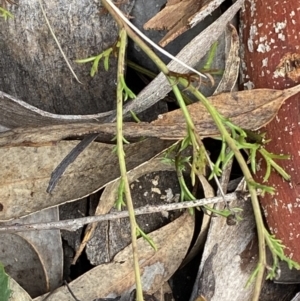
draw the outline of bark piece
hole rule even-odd
[[[277,68],[283,58],[286,58],[287,53],[299,53],[299,43],[298,36],[300,17],[299,0],[292,0],[284,2],[276,2],[269,0],[247,0],[241,15],[241,29],[243,45],[243,67],[242,74],[244,85],[249,87],[260,88],[285,89],[296,84],[288,76],[279,78]],[[298,94],[285,102],[274,120],[260,131],[267,132],[267,139],[273,139],[266,147],[271,153],[291,154],[290,160],[280,160],[280,164],[291,176],[291,182],[285,182],[277,173],[272,173],[267,184],[276,188],[276,193],[273,197],[267,194],[260,198],[268,225],[271,231],[277,238],[282,240],[286,247],[285,254],[300,263],[300,225],[299,221],[300,209],[300,174],[299,170],[300,162],[299,150],[300,150],[299,112],[300,104]],[[261,182],[265,172],[265,166],[262,161],[256,179]]]
[[[94,79],[89,76],[90,64],[80,65],[75,63],[74,59],[86,58],[100,53],[107,48],[112,46],[116,40],[118,29],[115,22],[110,15],[100,13],[102,6],[100,1],[87,1],[83,0],[72,2],[64,0],[58,2],[44,1],[43,6],[52,28],[65,54],[82,84],[76,81],[68,68],[47,26],[38,1],[30,0],[22,0],[18,4],[9,7],[14,16],[6,22],[2,21],[0,25],[0,61],[1,71],[0,82],[0,90],[22,99],[28,103],[46,111],[59,114],[93,114],[97,112],[104,112],[114,108],[116,87],[115,83],[116,65],[116,60],[111,58],[109,72],[105,72],[100,61],[101,72]],[[125,13],[129,13],[135,0],[131,0],[121,7]]]
[[[151,29],[159,30],[163,30],[167,29],[169,31],[159,43],[163,47],[173,40],[181,34],[186,31],[190,28],[188,20],[192,16],[199,10],[202,4],[202,0],[198,1],[190,0],[182,0],[184,1],[176,0],[169,0],[166,5],[164,9],[162,10],[144,25],[144,29],[148,30]]]
[[[148,30],[151,29],[160,30],[167,29],[168,33],[160,40],[159,44],[164,47],[173,40],[180,35],[201,21],[219,7],[219,5],[225,0],[168,0],[168,1],[164,9],[162,10],[144,25],[144,29]]]

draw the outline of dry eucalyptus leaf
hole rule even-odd
[[[242,128],[250,130],[256,130],[264,126],[273,119],[283,102],[300,91],[300,85],[285,90],[259,89],[218,94],[207,98],[211,103],[225,118],[229,118],[234,124]],[[6,147],[13,146],[39,146],[46,145],[50,147],[59,140],[73,136],[81,136],[92,133],[102,133],[111,137],[115,135],[115,125],[111,123],[105,124],[97,124],[87,123],[83,124],[56,125],[39,128],[19,128],[9,131],[0,134],[0,146]],[[150,137],[155,137],[163,139],[182,139],[186,134],[186,123],[180,109],[159,116],[157,120],[151,123],[124,123],[124,134],[127,138]],[[219,135],[218,129],[207,111],[200,101],[189,105],[188,109],[194,122],[199,135],[203,137],[211,137]]]
[[[47,208],[62,204],[66,202],[82,198],[98,190],[109,182],[115,180],[119,175],[118,157],[113,151],[114,145],[98,143],[92,143],[68,168],[51,195],[46,192],[51,173],[61,161],[74,147],[79,142],[73,141],[61,141],[54,144],[28,147],[24,146],[0,148],[0,152],[2,161],[0,172],[1,183],[0,188],[0,209],[0,220],[7,220],[20,217]],[[138,143],[131,144],[125,146],[126,159],[128,171],[156,155],[164,149],[171,145],[170,141],[146,139]],[[23,141],[27,139],[25,134]]]
[[[13,96],[6,93],[0,91],[0,108],[2,113],[0,116],[0,124],[5,126],[8,128],[38,126],[44,126],[49,125],[66,123],[85,122],[93,122],[97,123],[102,121],[111,114],[111,111],[97,114],[85,115],[69,115],[55,114],[42,110],[23,101]]]
[[[41,1],[50,24],[66,56],[79,79],[83,84],[79,84],[72,75],[47,25],[38,0],[31,0],[15,1],[19,5],[10,5],[9,9],[14,17],[5,22],[0,22],[0,63],[1,67],[0,90],[21,98],[25,101],[47,111],[60,114],[88,114],[96,112],[104,112],[115,107],[116,79],[117,63],[116,59],[111,58],[108,72],[103,70],[103,60],[99,64],[99,73],[96,80],[89,76],[91,64],[76,64],[75,59],[87,58],[98,54],[115,43],[118,36],[118,28],[112,17],[106,14],[99,13],[103,7],[101,1],[95,1],[77,0],[72,2],[68,0],[52,1]],[[135,0],[128,0],[120,5],[125,14],[130,13]]]
[[[10,278],[9,282],[10,288],[12,292],[10,296],[9,301],[32,301],[32,299],[24,289],[12,278]]]
[[[150,160],[138,166],[127,173],[129,183],[131,183],[140,177],[146,174],[156,171],[170,170],[174,170],[174,166],[170,164],[165,164],[162,162],[162,158],[158,157]],[[114,205],[116,200],[116,192],[118,191],[119,183],[119,179],[106,186],[102,194],[101,195],[100,200],[95,212],[95,215],[99,215],[108,213]],[[87,244],[89,240],[93,235],[98,223],[94,223],[87,226],[84,237],[80,246],[76,252],[73,261],[74,265],[83,250],[86,246],[86,253],[89,260],[91,264],[96,265],[98,260],[96,262],[95,257],[100,256],[98,249],[98,245],[96,246],[96,250],[94,245]]]
[[[155,251],[144,239],[138,239],[139,260],[144,293],[149,294],[155,293],[165,281],[169,279],[178,268],[187,251],[193,235],[194,223],[194,218],[187,212],[171,223],[149,234],[159,250]],[[101,265],[94,268],[69,284],[71,289],[77,298],[81,300],[93,300],[97,298],[113,298],[120,295],[131,288],[135,286],[135,280],[132,257],[132,246],[130,245],[114,257],[114,261],[110,263]],[[54,292],[46,301],[74,301],[66,287],[61,287]],[[43,297],[39,297],[34,301],[41,301]]]
[[[239,73],[239,67],[240,63],[239,50],[240,47],[238,34],[236,28],[232,24],[228,24],[225,32],[226,34],[226,41],[229,40],[228,37],[230,37],[230,45],[230,49],[227,56],[226,61],[225,69],[221,80],[218,86],[214,92],[214,95],[221,93],[233,91],[237,81]]]
[[[262,89],[258,89],[219,94],[208,98],[210,102],[224,117],[228,118],[236,125],[244,129],[252,130],[256,130],[264,126],[272,120],[276,115],[283,102],[290,97],[300,92],[300,85],[284,90]],[[199,133],[202,137],[219,135],[215,124],[200,101],[189,106],[188,107],[189,112]],[[162,114],[158,120],[152,122],[152,125],[166,126],[174,124],[179,125],[185,124],[185,120],[180,111],[176,110],[165,114]],[[178,138],[173,134],[169,135],[161,130],[161,138]]]
[[[243,220],[234,226],[228,226],[225,219],[221,217],[212,218],[201,263],[190,300],[196,300],[197,297],[203,296],[205,300],[216,301],[222,300],[227,301],[251,300],[252,294],[254,287],[254,281],[247,289],[245,286],[251,274],[254,270],[257,262],[256,258],[257,254],[257,243],[255,239],[255,223],[250,201],[240,200],[230,206],[238,207],[243,209],[242,214]]]
[[[61,235],[59,230],[53,230],[49,231],[33,231],[21,232],[17,234],[23,238],[33,246],[35,250],[38,254],[42,264],[46,273],[46,289],[43,293],[53,290],[60,286],[62,282],[63,272],[63,253],[62,246]],[[14,220],[10,222],[5,223],[5,225],[18,224],[25,224],[47,222],[58,221],[59,217],[58,206],[53,208],[49,208],[33,214],[29,216]],[[21,257],[19,260],[23,258]]]
[[[47,279],[46,272],[42,264],[41,259],[39,255],[33,246],[28,241],[16,234],[1,234],[0,237],[1,245],[0,260],[3,264],[5,268],[6,273],[13,278],[33,297],[38,296],[46,291],[47,291]]]

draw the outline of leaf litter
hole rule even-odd
[[[139,252],[139,258],[143,288],[145,294],[153,294],[160,288],[162,284],[170,278],[178,268],[186,254],[190,244],[193,235],[194,225],[194,217],[187,212],[183,215],[167,225],[149,234],[158,248],[157,252],[142,238],[138,239],[137,245]],[[113,298],[121,295],[129,290],[134,289],[135,281],[132,258],[131,254],[132,250],[132,246],[130,245],[115,256],[113,262],[100,265],[87,272],[70,283],[69,286],[76,297],[81,300],[93,300],[97,298]],[[66,287],[61,287],[51,294],[47,300],[74,301]],[[42,301],[45,296],[40,296],[33,301]]]
[[[69,167],[54,190],[52,194],[46,192],[52,171],[77,143],[77,141],[57,141],[56,143],[47,145],[33,146],[1,147],[0,152],[2,159],[2,167],[0,170],[0,178],[4,180],[0,183],[0,194],[1,202],[0,220],[4,221],[9,219],[18,218],[43,209],[55,206],[82,198],[100,189],[108,183],[119,177],[118,160],[117,156],[113,151],[114,145],[110,144],[96,143],[91,144]],[[127,165],[129,170],[141,164],[150,159],[172,144],[172,141],[147,139],[140,142],[125,146]],[[25,141],[31,138],[29,135],[25,134],[21,139]]]
[[[0,134],[0,153],[3,159],[3,167],[0,172],[1,177],[5,179],[0,186],[1,203],[4,209],[0,212],[0,221],[19,217],[46,208],[84,197],[98,190],[108,182],[114,180],[118,174],[116,155],[112,153],[113,145],[94,143],[68,168],[59,185],[51,194],[47,194],[46,190],[51,173],[77,142],[73,141],[58,141],[67,137],[81,136],[95,132],[102,132],[106,135],[115,136],[115,124],[90,124],[81,124],[57,125],[38,128],[19,128]],[[264,126],[273,119],[283,102],[300,91],[300,85],[285,90],[261,89],[218,94],[208,98],[213,106],[226,118],[230,119],[234,124],[244,129],[256,130]],[[158,119],[151,123],[124,123],[124,137],[129,138],[154,137],[165,139],[182,139],[186,134],[186,124],[180,109],[160,115]],[[141,142],[128,145],[126,153],[129,166],[135,167],[147,158],[149,159],[172,144],[171,141],[167,142],[159,140],[155,143],[146,140]],[[190,113],[200,137],[215,137],[219,135],[218,131],[211,117],[202,104],[198,102],[187,107]],[[94,159],[101,153],[99,160]],[[132,161],[137,160],[135,164],[130,162],[132,156]]]
[[[235,92],[230,95],[224,95],[219,100],[215,99],[211,100],[212,102],[216,101],[220,108],[216,108],[226,117],[228,116],[233,122],[246,129],[257,129],[263,126],[273,119],[284,100],[297,93],[299,89],[296,87],[282,91],[266,89],[253,90],[249,91]],[[142,130],[137,136],[133,133],[137,127],[133,124],[127,124],[129,129],[129,135],[136,137],[145,136],[144,132],[151,137],[157,137],[165,139],[178,138],[172,134],[179,133],[178,137],[182,137],[185,133],[185,124],[184,120],[180,120],[181,115],[177,112],[172,115],[169,113],[162,115],[162,118],[150,124],[141,124]],[[10,140],[12,144],[21,147],[25,145],[32,147],[36,143],[36,147],[40,147],[44,146],[48,147],[56,145],[60,135],[64,135],[68,133],[59,133],[56,137],[56,133],[52,133],[56,138],[52,140],[47,140],[50,136],[45,135],[45,140],[44,145],[38,140],[34,140],[40,134],[28,131],[27,133],[29,140],[22,140],[26,135],[22,137],[18,136],[20,145],[15,144]],[[202,137],[209,137],[217,135],[216,130],[208,122],[208,128],[204,126],[202,122],[195,125],[200,131],[200,136],[202,129],[204,134]],[[83,131],[80,127],[76,127],[76,135],[85,135],[89,130],[89,126],[97,132],[95,125],[83,124]],[[245,107],[244,102],[250,111],[235,111],[238,106]],[[113,134],[114,127],[108,129],[100,127],[105,133]],[[198,107],[193,105],[189,108],[191,113],[198,111]],[[198,120],[203,117],[208,118],[203,111],[199,119],[198,113],[193,116]],[[267,101],[263,103],[256,102],[255,99],[260,100],[262,95]],[[227,101],[227,110],[222,111],[222,103]],[[162,132],[162,125],[167,131],[159,135],[158,131]],[[63,132],[67,127],[57,127]],[[252,114],[250,118],[247,118],[246,114]],[[252,92],[247,94],[242,95],[242,92]],[[54,130],[51,126],[47,129]],[[252,120],[256,116],[260,118]],[[18,135],[18,129],[14,133]],[[69,132],[71,136],[75,133]],[[230,115],[233,110],[234,107],[234,113]],[[65,135],[63,138],[70,137]],[[5,142],[2,146],[6,147]],[[175,127],[173,121],[176,121]],[[33,134],[32,138],[29,134]],[[10,132],[6,137],[9,137]],[[254,108],[252,106],[254,102]],[[199,111],[201,112],[201,107]]]
[[[157,157],[144,163],[128,172],[128,179],[130,183],[131,183],[139,178],[144,175],[156,171],[166,171],[175,170],[174,165],[164,164],[161,157]],[[115,203],[116,199],[116,192],[118,189],[120,182],[119,178],[113,182],[108,184],[105,188],[100,198],[99,203],[95,211],[95,215],[101,215],[108,213],[113,207]],[[90,238],[92,237],[98,223],[93,223],[88,225],[85,231],[84,237],[81,244],[76,251],[73,261],[74,265],[78,258],[81,254]],[[94,264],[91,252],[87,245],[86,251],[88,259]]]
[[[207,98],[210,102],[224,117],[229,119],[236,125],[244,129],[251,130],[257,130],[269,123],[276,115],[283,102],[300,91],[300,84],[295,87],[283,90],[265,89],[259,89],[222,93]],[[0,134],[0,146],[6,147],[19,146],[33,146],[52,145],[56,143],[60,140],[76,136],[81,136],[93,133],[100,133],[114,137],[116,128],[114,123],[97,124],[89,123],[75,123],[64,125],[54,125],[38,128],[19,128]],[[156,138],[177,140],[183,138],[186,134],[186,123],[180,109],[179,109],[160,115],[157,120],[150,123],[143,122],[139,123],[124,122],[124,137],[129,138],[152,137]],[[218,129],[215,125],[213,120],[201,102],[197,102],[188,106],[189,113],[194,121],[197,131],[202,138],[207,137],[215,137],[219,135]]]

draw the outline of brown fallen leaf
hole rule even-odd
[[[224,117],[228,118],[236,125],[244,129],[251,130],[256,130],[268,124],[276,115],[283,102],[290,97],[300,92],[300,85],[284,90],[262,89],[258,89],[219,94],[208,98],[210,102]],[[218,131],[216,126],[209,114],[200,101],[189,106],[188,109],[199,135],[203,137],[212,137],[218,135]],[[166,127],[168,130],[168,126],[176,124],[181,129],[184,127],[185,121],[179,110],[177,110],[161,115],[160,118],[151,123],[151,125],[162,126]],[[160,138],[183,138],[176,136],[177,132],[164,133],[163,127],[160,131]]]
[[[187,212],[171,223],[149,234],[159,250],[155,251],[144,239],[138,239],[139,260],[144,293],[151,294],[155,293],[161,286],[166,281],[171,277],[178,268],[188,249],[193,235],[194,225],[194,218]],[[69,284],[72,291],[79,300],[93,300],[97,298],[101,298],[116,297],[127,291],[134,286],[135,280],[134,272],[132,268],[132,247],[130,245],[116,255],[113,262],[107,264],[99,265],[81,276]],[[73,301],[72,297],[69,293],[66,287],[61,287],[54,292],[47,300]],[[42,295],[33,301],[40,301],[44,299]]]
[[[251,130],[256,130],[268,124],[276,115],[283,102],[300,91],[300,84],[294,87],[284,90],[262,89],[258,89],[226,93],[215,95],[207,98],[211,103],[225,118],[229,118],[234,124],[244,129]],[[37,128],[19,128],[9,131],[0,134],[0,146],[6,147],[19,146],[35,146],[50,145],[60,140],[71,137],[77,136],[81,136],[93,133],[101,133],[99,138],[106,141],[115,136],[115,124],[110,123],[106,124],[100,124],[85,123],[81,124],[56,125]],[[182,139],[186,134],[186,123],[180,109],[160,115],[158,119],[151,123],[124,123],[124,137],[129,138],[154,137],[165,139]],[[188,106],[188,109],[194,122],[198,132],[201,137],[212,137],[219,136],[219,132],[213,120],[200,101]]]
[[[66,171],[51,195],[46,192],[46,191],[52,171],[77,143],[77,141],[61,141],[51,145],[45,145],[37,147],[27,147],[23,146],[15,147],[4,147],[0,148],[0,154],[2,161],[0,172],[0,220],[7,220],[20,217],[38,211],[42,209],[52,207],[70,201],[82,198],[98,190],[105,185],[119,177],[118,157],[113,151],[114,145],[110,144],[94,143],[89,146]],[[172,142],[160,140],[147,139],[140,142],[128,145],[125,148],[127,166],[129,170],[147,161],[172,144]],[[22,140],[26,140],[29,136],[25,135]]]

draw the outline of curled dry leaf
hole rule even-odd
[[[44,293],[47,289],[46,271],[45,270],[39,255],[32,244],[25,239],[16,234],[1,234],[0,237],[1,245],[0,262],[2,262],[5,268],[6,273],[13,278],[33,297],[39,296],[39,295]]]
[[[264,126],[273,119],[283,102],[300,91],[300,85],[285,90],[259,89],[218,94],[207,98],[211,103],[225,118],[229,118],[234,124],[242,128],[250,130],[256,130]],[[55,125],[39,128],[19,128],[0,134],[0,146],[6,147],[13,146],[40,146],[44,145],[53,146],[53,142],[66,138],[77,136],[81,136],[93,133],[101,133],[100,139],[108,140],[107,136],[113,137],[115,134],[115,125],[111,123],[105,124],[97,124],[88,123],[82,124]],[[146,123],[124,123],[124,135],[128,138],[151,137],[155,137],[163,139],[182,139],[186,134],[186,123],[180,109],[168,113],[160,115],[158,119],[150,124]],[[220,135],[217,128],[209,114],[202,103],[198,102],[187,107],[195,124],[197,131],[201,137],[212,137]]]
[[[46,287],[44,293],[55,289],[62,284],[63,270],[63,253],[60,230],[53,230],[51,231],[35,231],[19,232],[18,235],[20,236],[33,246],[38,255],[46,275]],[[59,216],[58,207],[54,207],[36,213],[29,216],[18,219],[5,223],[5,225],[18,224],[25,224],[46,222],[59,221]],[[6,253],[6,258],[11,257],[15,258],[14,252]],[[21,274],[25,271],[22,270],[17,270],[15,271]],[[30,274],[27,281],[31,281]],[[14,250],[14,245],[10,247]],[[18,267],[14,266],[15,270]]]
[[[221,93],[233,91],[234,87],[236,86],[236,82],[238,78],[239,72],[240,59],[239,54],[239,50],[240,46],[238,34],[236,28],[232,24],[228,24],[225,32],[226,36],[226,43],[230,45],[230,49],[227,54],[225,68],[222,78],[218,86],[214,92],[214,95]]]
[[[155,293],[161,286],[166,281],[172,276],[179,266],[187,251],[193,235],[194,223],[194,218],[187,212],[171,223],[149,234],[159,250],[155,251],[144,239],[138,239],[139,260],[144,293],[149,294]],[[134,287],[135,279],[134,275],[132,257],[132,247],[130,245],[116,255],[113,262],[101,265],[94,268],[69,284],[72,291],[79,300],[93,300],[97,298],[102,298],[115,297],[121,295],[125,292]],[[48,299],[50,301],[58,300],[63,301],[73,301],[72,297],[66,287],[61,287],[54,292]],[[35,301],[41,301],[43,297],[35,298]]]
[[[38,211],[42,209],[52,207],[70,201],[82,198],[98,190],[109,182],[119,177],[118,157],[113,151],[114,145],[98,143],[94,143],[88,147],[66,171],[52,194],[48,194],[46,191],[52,171],[74,147],[78,143],[75,141],[61,141],[54,144],[28,147],[24,146],[0,148],[0,152],[2,159],[2,163],[0,171],[1,184],[0,187],[0,209],[0,220],[7,220],[20,217]],[[138,143],[127,145],[125,148],[128,171],[156,155],[164,149],[171,145],[171,141],[154,140],[148,139]],[[31,137],[26,135],[21,139],[25,141]]]
[[[28,127],[52,125],[57,124],[70,123],[93,122],[97,123],[102,121],[110,115],[111,111],[103,113],[87,115],[68,115],[56,114],[52,113],[42,110],[23,101],[13,96],[6,93],[0,91],[0,108],[2,113],[0,117],[0,123],[8,128],[23,127],[27,126]]]

